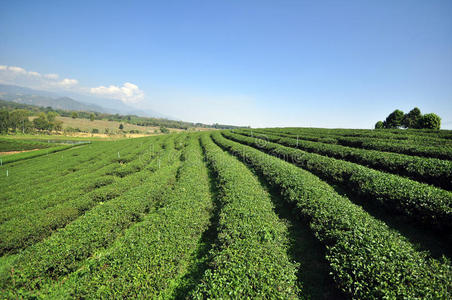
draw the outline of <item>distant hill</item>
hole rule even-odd
[[[59,97],[51,93],[15,86],[0,84],[0,99],[17,103],[45,107],[51,107],[54,109],[81,111],[88,111],[109,113],[109,110],[97,105],[84,103],[80,102],[68,97]]]
[[[71,92],[65,92],[64,96],[55,93],[23,87],[11,85],[0,84],[0,99],[17,103],[46,107],[51,107],[55,109],[81,111],[87,111],[114,114],[133,115],[147,117],[162,118],[166,118],[168,117],[154,111],[143,111],[129,106],[118,100],[112,99],[107,99],[78,94]]]
[[[161,127],[186,130],[187,129],[194,128],[198,129],[203,128],[229,129],[244,128],[246,127],[241,127],[229,125],[215,124],[211,125],[199,123],[195,123],[173,120],[162,118],[146,117],[129,114],[130,115],[125,115],[105,113],[85,111],[77,111],[77,123],[82,119],[90,120],[91,116],[94,112],[95,120],[102,120],[110,122],[115,122],[145,127]],[[0,110],[11,111],[17,109],[27,109],[32,115],[36,115],[42,112],[49,113],[47,112],[54,111],[62,118],[67,117],[65,123],[72,123],[69,117],[71,117],[74,111],[62,109],[53,109],[52,107],[46,106],[45,107],[3,100],[0,95]],[[90,126],[95,124],[93,123],[87,122]]]

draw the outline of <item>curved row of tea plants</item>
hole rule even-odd
[[[108,248],[125,229],[142,220],[150,212],[156,209],[170,191],[176,180],[176,174],[180,164],[178,157],[180,151],[173,148],[167,148],[168,155],[164,155],[159,165],[152,171],[147,170],[147,176],[142,177],[141,185],[135,187],[117,197],[106,202],[100,202],[93,208],[77,219],[53,234],[48,238],[29,247],[10,259],[4,259],[6,265],[2,267],[0,275],[0,289],[6,292],[9,298],[40,296],[39,290],[60,282],[67,275],[73,272],[83,265],[85,261],[97,251]]]
[[[404,176],[410,177],[411,179],[430,184],[446,189],[452,189],[452,161],[435,159],[436,158],[425,158],[395,153],[361,149],[344,146],[295,139],[268,134],[252,134],[248,131],[239,131],[240,134],[266,140],[294,148],[297,148],[309,152],[317,153],[326,156],[349,161],[380,170]]]
[[[63,145],[32,151],[13,154],[7,155],[0,157],[1,160],[3,165],[9,164],[15,162],[24,160],[37,157],[42,156],[61,151],[69,149],[75,147],[79,147],[85,145],[83,144],[73,144],[71,145]]]
[[[314,128],[268,128],[273,131],[300,134],[319,135],[343,137],[357,137],[381,139],[399,141],[409,141],[413,143],[427,143],[450,144],[452,141],[452,132],[449,130],[410,130],[412,129],[404,130],[397,129],[391,130],[380,130],[358,129],[336,129]]]
[[[0,152],[19,151],[47,148],[54,146],[56,146],[53,144],[35,141],[22,140],[16,139],[4,138],[0,138]]]
[[[194,298],[201,299],[241,298],[286,299],[294,299],[300,291],[296,281],[297,266],[290,259],[287,254],[287,229],[274,212],[271,197],[262,187],[257,179],[244,165],[214,144],[208,136],[204,134],[202,141],[208,162],[215,173],[221,209],[219,221],[218,236],[218,241],[211,253],[212,257],[211,266],[204,274],[200,284],[194,294]]]
[[[333,275],[339,287],[351,297],[358,299],[426,298],[445,299],[450,295],[452,270],[449,261],[441,262],[428,258],[426,253],[416,251],[412,245],[402,236],[389,228],[386,224],[372,217],[359,206],[354,204],[348,199],[336,193],[333,188],[310,173],[289,163],[255,149],[226,139],[218,132],[213,134],[214,141],[243,160],[264,176],[269,183],[280,190],[283,198],[291,203],[295,203],[301,215],[309,218],[310,226],[318,239],[325,244],[327,251],[326,257],[333,271]]]
[[[57,170],[47,172],[58,178],[56,182],[49,180],[46,175],[42,180],[37,178],[33,182],[31,187],[29,187],[30,182],[22,180],[21,184],[14,185],[8,180],[6,183],[9,191],[5,193],[6,198],[2,203],[0,211],[0,223],[12,218],[45,209],[64,202],[69,199],[81,197],[95,189],[112,183],[117,178],[114,176],[108,176],[125,169],[133,169],[127,164],[121,164],[116,162],[115,157],[115,152],[108,154],[106,151],[97,153],[88,148],[80,154],[97,154],[101,157],[93,161],[90,160],[85,163],[79,163],[74,167],[70,167],[71,171],[67,174],[56,174]],[[35,169],[39,170],[41,165],[47,164],[56,165],[59,171],[64,163],[57,158],[55,157],[47,162],[35,165],[29,164],[17,166],[12,169],[16,177],[22,175],[20,171],[27,170],[33,173]],[[139,153],[131,148],[127,149],[134,158],[138,158]],[[140,167],[134,167],[138,170]]]
[[[81,178],[77,178],[75,185],[70,181],[64,181],[66,188],[58,191],[57,195],[46,193],[35,201],[30,201],[12,206],[7,207],[1,211],[5,220],[0,226],[0,253],[14,252],[42,239],[52,233],[55,229],[63,226],[77,217],[98,203],[107,201],[120,195],[126,191],[140,184],[147,176],[147,172],[140,172],[144,164],[149,164],[146,161],[137,159],[129,164],[111,164],[87,176]],[[110,175],[117,175],[118,173],[122,176],[116,177]],[[124,176],[133,174],[133,176],[127,177]],[[22,217],[27,214],[26,220]],[[148,170],[150,166],[146,166]]]
[[[48,155],[30,160],[21,161],[2,167],[9,169],[10,176],[7,179],[8,185],[6,190],[0,186],[0,190],[5,190],[5,193],[0,195],[0,199],[5,199],[10,192],[15,198],[20,194],[13,194],[16,192],[28,197],[33,193],[45,188],[56,188],[60,184],[69,177],[79,177],[89,173],[92,170],[114,163],[123,163],[127,162],[136,157],[131,157],[146,148],[142,144],[145,139],[138,139],[134,140],[123,140],[112,142],[95,142],[86,146]],[[159,139],[153,138],[146,143],[154,143]],[[27,178],[26,183],[22,178]]]
[[[380,139],[361,137],[345,137],[334,135],[311,134],[299,133],[295,130],[290,132],[283,130],[282,134],[288,134],[293,138],[298,137],[299,139],[315,141],[327,143],[335,143],[346,146],[382,151],[399,153],[403,154],[434,158],[452,160],[452,146],[451,144],[431,146],[431,142],[426,142],[426,144],[418,144],[412,141],[401,141]],[[272,130],[271,131],[276,133],[276,131]]]
[[[41,203],[41,207],[45,208],[54,203],[69,199],[71,194],[81,195],[96,188],[97,176],[107,176],[107,174],[122,176],[135,169],[142,169],[145,162],[157,155],[156,146],[166,147],[166,143],[174,144],[173,137],[161,139],[154,137],[146,141],[135,140],[118,142],[97,143],[84,148],[62,153],[58,155],[49,155],[48,159],[44,158],[36,158],[27,162],[16,163],[10,168],[13,175],[8,178],[5,185],[0,186],[1,193],[0,197],[1,201],[0,207],[7,210],[10,205],[26,205],[35,202]]]
[[[187,271],[202,234],[207,229],[213,206],[207,169],[204,163],[198,137],[192,135],[182,154],[182,164],[178,172],[178,180],[173,189],[162,199],[158,208],[147,215],[137,224],[125,231],[124,235],[115,242],[113,246],[106,251],[96,255],[77,271],[69,277],[62,287],[52,291],[52,297],[59,298],[66,298],[75,295],[79,297],[108,298],[170,298],[178,286],[179,280]]]
[[[353,163],[315,154],[269,142],[256,144],[256,139],[228,132],[222,132],[225,137],[263,150],[274,155],[288,160],[328,181],[345,186],[354,193],[371,201],[375,201],[392,210],[396,210],[414,220],[435,228],[446,230],[452,228],[452,193],[447,191],[395,175],[375,170]]]

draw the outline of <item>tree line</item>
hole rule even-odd
[[[419,108],[415,107],[409,112],[405,114],[404,112],[398,109],[389,114],[385,121],[378,121],[375,125],[375,129],[394,129],[398,128],[417,129],[435,129],[439,130],[441,126],[441,118],[437,115],[433,113],[422,115]]]
[[[10,112],[17,109],[21,109],[29,111],[29,116],[37,115],[43,112],[47,114],[50,112],[54,112],[63,117],[67,117],[95,120],[102,120],[115,121],[123,123],[133,124],[139,126],[151,126],[167,128],[174,128],[186,130],[197,127],[207,128],[226,129],[245,128],[241,126],[225,125],[214,123],[216,124],[211,125],[200,123],[194,123],[181,121],[171,120],[163,118],[142,117],[134,115],[124,115],[82,111],[71,111],[59,109],[54,109],[51,107],[43,107],[0,100],[0,110],[4,110]]]
[[[51,111],[47,113],[41,111],[36,118],[31,121],[29,117],[33,114],[25,109],[17,109],[12,111],[4,110],[0,110],[0,134],[6,134],[10,132],[17,133],[15,132],[30,133],[37,131],[58,131],[62,130],[62,126],[63,122],[56,120],[57,113]]]

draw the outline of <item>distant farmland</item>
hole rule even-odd
[[[3,141],[3,152],[41,148],[35,151],[2,156],[0,195],[0,296],[7,299],[34,298],[228,298],[397,299],[406,298],[448,299],[452,292],[452,191],[452,131],[404,130],[356,130],[289,128],[269,128],[180,133],[110,141],[96,140],[89,144],[52,146],[38,141]],[[64,118],[65,126],[84,128],[108,128],[120,125],[95,121]],[[125,123],[125,130],[134,129]]]

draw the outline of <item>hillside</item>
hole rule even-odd
[[[40,91],[22,87],[0,84],[0,99],[17,103],[30,105],[44,107],[52,107],[53,109],[70,110],[79,111],[102,112],[107,113],[112,111],[97,105],[83,103],[75,100],[69,97],[61,97],[48,92]]]
[[[392,130],[345,130],[294,128],[267,128],[172,134],[141,138],[110,141],[94,141],[89,144],[59,146],[30,152],[4,156],[0,170],[5,184],[0,185],[0,288],[3,298],[100,298],[160,298],[173,299],[239,298],[294,299],[352,299],[407,298],[447,299],[451,286],[452,172],[452,131]]]
[[[100,133],[106,129],[118,131],[120,123],[129,130],[139,130],[141,133],[146,132],[154,132],[158,130],[167,128],[171,131],[188,130],[199,130],[205,128],[227,129],[240,128],[236,126],[217,124],[216,123],[211,125],[199,123],[195,123],[158,118],[141,117],[134,115],[127,115],[113,114],[84,111],[76,111],[57,109],[53,109],[50,107],[43,107],[32,105],[0,100],[0,124],[3,124],[0,128],[0,133],[14,132],[17,127],[23,128],[24,133],[37,133],[42,129],[36,128],[29,121],[35,119],[37,115],[42,114],[47,115],[56,113],[61,118],[60,121],[65,121],[64,128],[68,129],[73,129],[91,132],[92,129],[98,129]],[[9,116],[15,112],[20,112],[20,120],[16,117],[10,119]],[[17,110],[24,110],[29,111],[24,113]],[[69,117],[75,119],[70,121]],[[46,130],[49,133],[53,130]],[[100,122],[92,123],[96,121],[102,121]]]

